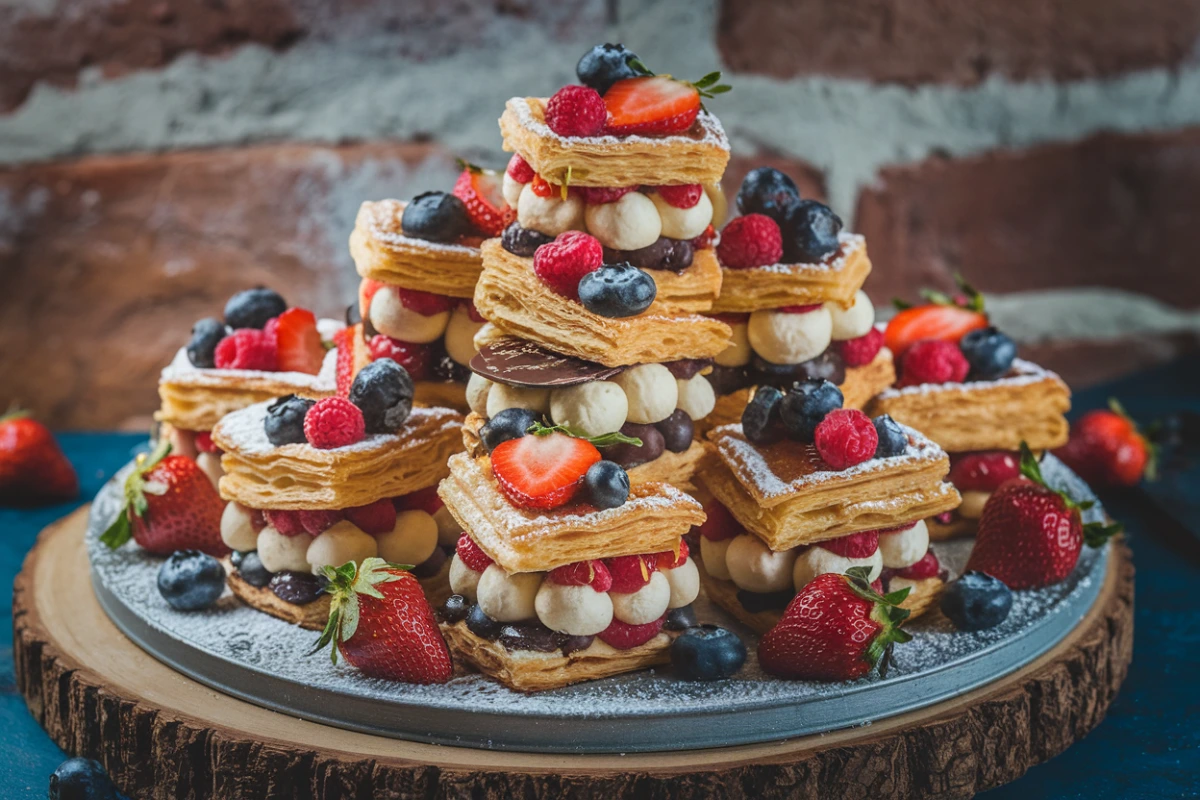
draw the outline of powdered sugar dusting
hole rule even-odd
[[[565,137],[554,132],[534,114],[527,98],[515,97],[507,101],[521,125],[542,138],[552,140],[564,148],[586,145],[618,146],[624,144],[636,144],[640,146],[665,147],[700,144],[716,146],[726,151],[730,150],[729,140],[718,118],[706,111],[701,111],[696,119],[703,135],[699,138],[681,135],[670,135],[654,137],[643,136],[635,134],[621,137],[609,135],[585,137]]]
[[[797,264],[784,264],[780,263],[754,268],[755,272],[766,272],[783,275],[801,273],[807,273],[819,270],[837,272],[845,268],[851,255],[865,247],[865,237],[859,234],[842,231],[838,235],[839,249],[834,253],[832,258],[817,263]]]
[[[1021,359],[1015,359],[1009,373],[999,379],[962,382],[952,382],[937,384],[930,383],[890,388],[877,395],[878,399],[887,399],[901,396],[922,395],[949,392],[968,393],[974,390],[995,387],[1014,387],[1034,384],[1049,379],[1061,382],[1061,378],[1055,373],[1031,362]]]

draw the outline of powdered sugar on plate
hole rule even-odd
[[[1015,359],[1009,373],[1005,376],[994,380],[988,380],[934,384],[927,383],[910,386],[889,388],[877,395],[878,399],[886,399],[900,396],[950,392],[968,393],[974,390],[995,387],[1014,387],[1034,384],[1049,379],[1061,382],[1061,378],[1055,373],[1031,362],[1021,359]]]
[[[546,123],[534,114],[527,98],[514,96],[507,103],[513,110],[520,124],[541,138],[552,140],[564,148],[587,145],[619,146],[623,144],[636,144],[640,146],[666,147],[683,145],[687,146],[699,144],[716,146],[726,151],[730,150],[729,140],[718,118],[706,111],[700,112],[696,119],[703,136],[698,138],[684,135],[670,135],[654,137],[643,136],[635,134],[621,137],[609,135],[585,137],[564,137],[551,130]]]

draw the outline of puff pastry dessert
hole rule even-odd
[[[838,235],[839,249],[818,263],[798,264],[778,264],[741,269],[723,268],[722,291],[712,310],[717,313],[750,313],[756,310],[824,303],[833,303],[848,309],[853,304],[855,295],[872,271],[864,236],[844,232]]]
[[[444,353],[444,349],[436,345],[431,349],[435,355],[439,354],[437,360],[423,369],[418,364],[416,376],[425,375],[424,379],[414,377],[414,407],[442,407],[466,413],[468,407],[466,396],[466,386],[470,370],[456,362]],[[353,349],[353,375],[357,375],[362,368],[374,360],[369,343],[365,323],[359,323],[348,329],[348,339]],[[469,352],[477,351],[472,342]],[[380,353],[389,352],[385,347]]]
[[[387,198],[380,201],[366,201],[360,206],[349,242],[350,252],[359,275],[363,278],[405,288],[446,296],[471,299],[482,265],[480,250],[481,236],[466,236],[452,242],[437,242],[405,235],[401,222],[407,202]]]

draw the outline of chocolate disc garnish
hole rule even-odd
[[[612,367],[557,353],[530,342],[515,338],[507,338],[481,348],[468,364],[472,371],[489,380],[512,386],[537,387],[566,387],[597,380],[606,380],[624,371],[625,367]]]

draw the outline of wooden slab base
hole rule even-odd
[[[1030,766],[1054,756],[1092,729],[1103,717],[1127,673],[1133,649],[1133,569],[1128,550],[1117,542],[1098,602],[1070,636],[1035,662],[998,682],[945,703],[854,729],[776,743],[703,751],[632,755],[565,756],[487,751],[419,744],[346,731],[284,716],[210,690],[159,663],[132,644],[110,622],[92,595],[83,538],[88,513],[84,508],[43,531],[14,585],[14,657],[18,684],[34,716],[64,750],[102,760],[123,789],[140,799],[185,800],[204,798],[441,798],[445,797],[862,798],[965,797],[1019,777]]]

